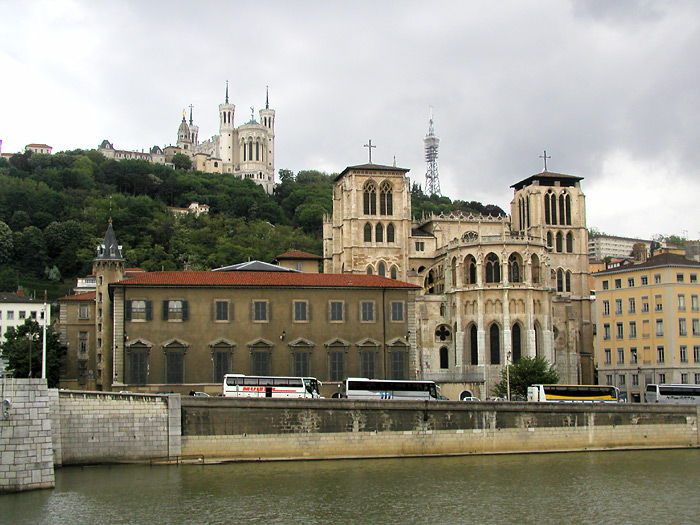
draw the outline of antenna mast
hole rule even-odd
[[[430,106],[429,132],[424,139],[425,158],[427,165],[425,191],[427,195],[435,194],[440,196],[441,194],[437,163],[439,142],[439,138],[434,134],[433,117],[433,110]]]

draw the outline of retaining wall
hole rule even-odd
[[[51,397],[44,379],[9,379],[0,379],[0,492],[12,492],[44,488],[55,487],[53,445],[51,429]]]
[[[64,391],[59,391],[58,397],[60,428],[58,432],[60,439],[56,448],[56,464],[78,464],[129,461],[180,455],[180,410],[179,395],[158,396],[154,395]]]
[[[333,399],[307,400],[196,398],[182,397],[182,453],[236,459],[394,457],[399,456],[530,452],[699,446],[697,406],[662,405],[537,403],[389,402],[337,400]]]

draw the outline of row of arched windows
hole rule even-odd
[[[374,242],[379,243],[395,243],[395,231],[393,223],[389,223],[386,227],[386,229],[382,223],[377,223],[374,228],[369,222],[364,225],[364,242],[373,242],[372,235],[374,231]]]
[[[376,181],[370,180],[365,183],[363,190],[363,211],[365,215],[377,215],[377,194],[379,194],[379,215],[393,215],[393,191],[391,183],[387,181],[382,181],[378,191]]]
[[[242,157],[244,162],[249,161],[264,161],[265,151],[265,145],[263,140],[249,138],[241,140]]]
[[[521,196],[518,200],[518,211],[519,223],[520,229],[525,229],[530,227],[530,205],[529,194],[525,197]]]
[[[272,117],[266,116],[262,118],[262,123],[265,127],[272,128]]]
[[[569,270],[564,270],[560,268],[556,270],[552,270],[552,278],[556,280],[556,284],[557,292],[571,292],[571,282],[572,272]]]
[[[501,353],[502,343],[502,335],[501,328],[498,323],[493,322],[489,327],[487,331],[487,344],[488,352],[485,357],[489,360],[486,364],[498,365],[502,363]],[[523,354],[523,329],[520,323],[515,322],[512,326],[511,331],[511,361],[514,363],[520,360]],[[470,365],[480,365],[478,357],[478,348],[477,325],[472,323],[467,330]],[[537,356],[541,355],[541,332],[539,324],[535,323],[534,327],[535,333],[535,353]]]
[[[574,253],[574,237],[572,232],[568,232],[565,237],[562,232],[557,232],[555,236],[551,231],[547,231],[547,246],[554,249],[558,253]]]
[[[491,251],[485,258],[483,279],[485,283],[490,284],[499,283],[502,281],[501,270],[501,264],[499,256]],[[517,283],[524,282],[524,264],[521,255],[517,253],[512,253],[508,259],[507,272],[508,270],[508,282],[513,283]],[[464,284],[477,284],[477,264],[474,255],[467,255],[464,260]],[[538,255],[531,256],[531,279],[533,284],[539,283],[540,268]],[[458,281],[457,272],[457,258],[456,257],[451,260],[452,281],[455,285]]]
[[[545,220],[545,224],[550,225],[571,225],[571,197],[565,190],[557,196],[551,188],[544,196]]]
[[[387,265],[381,260],[376,266],[377,275],[384,277],[387,276]],[[392,265],[389,270],[389,275],[391,279],[398,279],[398,268],[394,265]],[[366,274],[370,275],[374,274],[374,270],[371,264],[366,269]]]

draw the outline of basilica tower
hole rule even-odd
[[[224,167],[223,171],[228,173],[233,172],[235,135],[234,121],[235,105],[229,103],[229,99],[228,80],[226,84],[225,102],[219,105],[220,125],[219,131],[220,135],[219,140],[219,147],[218,156],[223,163]]]

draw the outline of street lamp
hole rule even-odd
[[[507,366],[506,370],[507,388],[507,400],[510,401],[510,376],[509,372],[512,353],[509,350],[507,353]]]
[[[36,340],[37,334],[35,334],[31,332],[27,332],[26,336],[28,340],[29,346],[29,361],[28,378],[32,378],[32,340]]]

